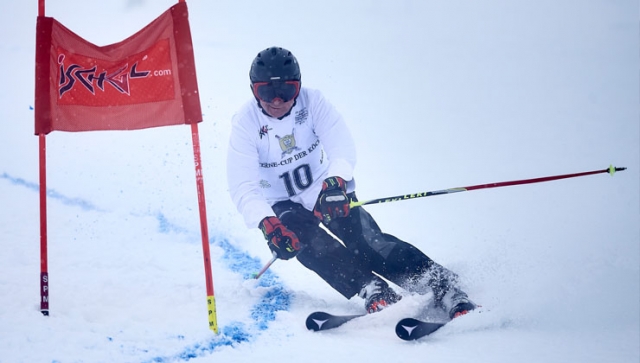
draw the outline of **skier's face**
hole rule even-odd
[[[276,118],[280,118],[289,113],[296,99],[292,99],[286,102],[283,101],[279,98],[275,98],[273,101],[268,103],[262,100],[259,100],[260,105],[265,112],[270,116]]]
[[[299,94],[301,85],[300,81],[291,80],[289,81],[281,81],[259,82],[252,83],[251,87],[255,97],[259,102],[263,110],[269,115],[275,118],[280,118],[288,114],[293,106],[295,99]]]

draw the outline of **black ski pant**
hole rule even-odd
[[[431,289],[438,301],[456,282],[458,276],[435,262],[416,247],[389,234],[383,233],[370,214],[361,207],[351,209],[347,217],[334,219],[327,227],[340,241],[334,238],[321,227],[318,219],[300,204],[290,201],[283,201],[275,204],[272,208],[283,224],[297,235],[303,247],[297,256],[298,262],[316,273],[330,285],[348,299],[359,293],[362,287],[374,279],[375,273],[411,292],[425,293]],[[355,193],[349,193],[350,199],[356,201]]]

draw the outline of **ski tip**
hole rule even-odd
[[[399,321],[396,325],[395,331],[397,336],[401,339],[406,341],[410,341],[419,339],[432,333],[441,328],[446,323],[435,323],[422,321],[414,318],[406,318]]]
[[[317,331],[321,330],[321,325],[309,317],[305,322],[305,325],[308,330]]]
[[[419,324],[418,320],[411,318],[406,318],[399,321],[396,325],[395,331],[397,336],[401,339],[406,340],[412,340],[411,335],[416,328]]]
[[[420,320],[412,318],[406,318],[399,321],[396,325],[396,334],[400,339],[405,340],[414,340],[419,338],[412,336],[413,332],[417,329],[421,322]]]
[[[307,329],[314,331],[328,330],[331,329],[336,328],[353,319],[367,315],[368,314],[344,315],[334,315],[324,312],[317,311],[313,313],[308,316],[305,322]]]
[[[332,317],[331,315],[324,312],[318,311],[310,314],[306,319],[305,324],[308,330],[317,331],[322,330],[323,324]]]

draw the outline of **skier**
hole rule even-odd
[[[364,299],[366,312],[376,312],[400,300],[401,296],[391,288],[385,279],[411,292],[424,294],[432,290],[436,305],[445,310],[452,319],[477,307],[457,285],[457,275],[435,262],[414,246],[382,231],[369,213],[362,207],[350,208],[350,201],[357,201],[353,174],[356,158],[354,142],[343,118],[319,91],[301,87],[301,72],[297,60],[290,51],[279,47],[270,47],[258,53],[251,65],[249,75],[254,98],[234,114],[227,158],[228,187],[231,197],[249,228],[260,227],[271,251],[280,259],[286,260],[296,257],[301,264],[313,271],[347,299],[357,295]],[[335,239],[321,227],[320,222],[340,240]]]

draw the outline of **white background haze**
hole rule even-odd
[[[4,2],[0,18],[3,85],[0,98],[0,362],[320,362],[598,362],[637,363],[640,359],[640,151],[638,2],[629,0],[353,1],[188,1],[204,121],[200,129],[213,275],[221,334],[215,337],[207,326],[205,286],[190,129],[186,125],[124,132],[51,133],[47,137],[50,301],[51,317],[39,313],[38,138],[33,135],[34,64],[37,0]],[[346,300],[295,261],[277,261],[261,284],[246,277],[271,257],[259,230],[247,230],[227,195],[225,162],[231,115],[250,98],[248,71],[256,52],[275,44],[293,51],[301,64],[304,86],[320,89],[345,117],[358,146],[357,183],[360,200],[472,185],[602,169],[612,164],[630,168],[612,177],[605,174],[552,182],[477,191],[366,207],[385,231],[414,244],[438,262],[459,273],[471,298],[486,310],[457,320],[430,337],[410,344],[397,339],[392,329],[397,319],[417,312],[425,297],[407,296],[392,308],[322,334],[307,332],[303,321],[310,312],[360,313],[361,299]],[[123,0],[107,1],[47,0],[46,13],[94,44],[109,45],[132,35],[173,5],[174,1]]]

